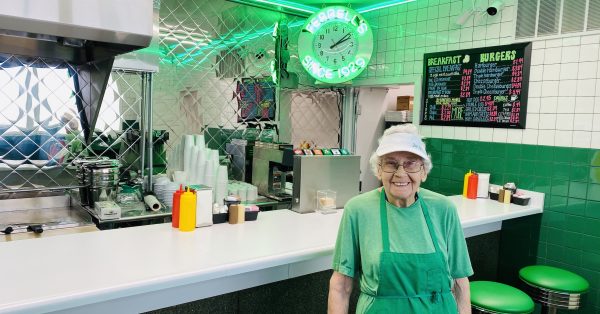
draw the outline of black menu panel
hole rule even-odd
[[[424,54],[424,65],[421,104],[421,124],[428,125],[439,125],[508,128],[525,128],[527,95],[531,54],[531,43],[519,43],[517,44]]]

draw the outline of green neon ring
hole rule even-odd
[[[351,80],[358,76],[368,65],[372,55],[373,49],[373,33],[370,26],[364,18],[357,12],[352,9],[342,6],[330,6],[317,11],[309,17],[301,30],[298,41],[298,49],[300,61],[303,67],[312,77],[321,82],[333,84],[346,82]],[[338,68],[331,68],[320,65],[322,62],[313,49],[313,45],[318,29],[332,22],[344,22],[353,27],[353,31],[358,34],[358,47],[353,59],[343,63]],[[349,14],[338,14],[342,10]],[[332,16],[331,11],[332,9],[334,13]]]

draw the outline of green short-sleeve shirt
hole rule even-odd
[[[351,277],[360,274],[360,289],[375,296],[379,280],[379,256],[382,251],[381,225],[379,214],[379,204],[380,190],[378,189],[356,196],[347,202],[340,225],[333,260],[333,270]],[[421,188],[418,193],[418,197],[425,202],[430,215],[433,229],[441,250],[447,262],[448,274],[453,279],[471,276],[473,272],[463,232],[455,205],[448,198],[440,194]],[[434,252],[434,248],[419,201],[403,209],[387,202],[390,248],[391,252],[406,253],[429,253]]]

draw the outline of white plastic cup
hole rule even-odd
[[[187,172],[183,171],[174,171],[173,174],[173,181],[178,184],[187,184]]]

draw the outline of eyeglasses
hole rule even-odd
[[[384,161],[379,164],[383,172],[390,173],[396,173],[401,166],[405,172],[410,173],[414,173],[418,172],[422,169],[423,163],[418,161],[413,160],[405,161],[401,163],[395,161],[389,160],[388,161]]]

